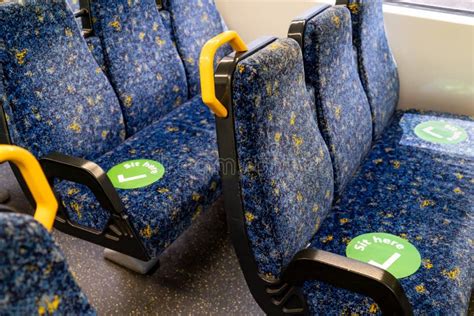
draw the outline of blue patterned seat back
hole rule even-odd
[[[42,225],[29,216],[23,215],[0,213],[0,315],[97,315],[69,271],[64,256],[49,234]]]
[[[100,155],[121,143],[125,136],[122,113],[115,94],[107,79],[88,51],[74,20],[72,13],[64,1],[41,1],[30,0],[19,3],[8,3],[0,5],[0,60],[3,70],[2,80],[6,88],[2,97],[12,139],[15,144],[27,148],[35,155],[40,157],[51,152],[58,151],[67,154],[91,159]]]
[[[95,0],[90,3],[94,24],[94,30],[100,39],[104,50],[105,64],[109,78],[121,102],[128,136],[133,134],[163,117],[188,99],[186,76],[184,67],[167,29],[163,23],[155,1],[151,0],[119,0],[115,1],[101,0]]]
[[[94,57],[96,61],[103,70],[105,70],[104,59],[101,43],[99,38],[95,36],[94,36],[86,38],[86,40],[87,44],[90,51]],[[79,11],[80,9],[80,5],[79,0],[66,0],[70,7],[73,13]],[[80,30],[82,31],[83,27],[82,28],[81,18],[77,18],[76,21]]]
[[[318,129],[311,97],[306,89],[301,51],[296,41],[289,39],[280,39],[240,62],[234,75],[233,86],[233,100],[238,158],[243,203],[249,240],[260,272],[268,277],[278,277],[281,271],[298,251],[304,248],[317,230],[329,210],[333,196],[333,171],[328,151]]]
[[[350,14],[346,7],[331,7],[307,22],[304,37],[304,60],[307,80],[309,84],[315,88],[316,105],[321,132],[329,148],[334,168],[335,185],[336,193],[340,194],[370,149],[372,140],[372,126],[370,108],[358,74],[356,62],[352,44],[352,34]]]
[[[199,60],[201,49],[208,40],[221,33],[227,29],[222,18],[215,5],[214,0],[164,0],[164,8],[171,13],[171,18],[176,44],[186,69],[188,81],[190,96],[194,96],[200,93]],[[217,60],[223,57],[229,52],[227,47],[217,52]]]
[[[399,98],[399,78],[396,63],[389,46],[385,31],[382,6],[383,0],[350,0],[348,6],[351,12],[353,28],[353,38],[355,47],[357,51],[360,76],[366,92],[371,107],[374,127],[374,137],[380,136],[384,129],[388,124],[392,118],[397,106]]]

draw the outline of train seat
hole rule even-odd
[[[90,1],[90,12],[93,22],[93,32],[100,39],[104,53],[106,73],[119,98],[124,116],[126,126],[127,136],[132,135],[156,121],[161,119],[188,99],[187,82],[186,75],[182,61],[168,31],[164,25],[155,0],[138,1],[100,1]]]
[[[309,19],[305,24],[305,29],[301,29],[303,50],[303,55],[307,85],[315,89],[315,106],[320,130],[329,149],[334,169],[335,187],[336,197],[343,192],[345,187],[366,157],[371,148],[372,142],[372,127],[371,110],[357,71],[351,71],[358,68],[354,56],[350,33],[332,31],[334,24],[312,23],[310,22],[320,22]],[[348,16],[329,9],[338,28],[347,28]],[[318,10],[327,8],[327,5],[314,8]],[[295,30],[289,32],[295,34]]]
[[[215,142],[209,140],[216,136],[206,128],[209,123],[204,123],[202,128],[195,120],[196,116],[192,116],[187,120],[178,120],[182,113],[188,115],[193,110],[206,110],[200,99],[196,98],[169,114],[170,120],[166,118],[144,129],[115,148],[93,161],[106,171],[126,160],[139,160],[144,158],[159,162],[165,167],[164,175],[161,180],[139,190],[116,189],[124,204],[126,212],[143,243],[150,257],[155,258],[175,240],[191,223],[194,218],[209,207],[219,197],[218,154]],[[89,227],[104,231],[110,215],[100,204],[88,188],[68,181],[63,181],[55,187],[61,194],[64,206],[72,211],[69,215],[73,222],[80,222]]]
[[[270,314],[308,311],[312,314],[376,314],[382,312],[389,314],[433,314],[466,313],[471,292],[473,243],[470,238],[474,232],[473,217],[473,158],[468,155],[452,155],[404,145],[400,141],[404,126],[387,128],[382,137],[371,149],[342,192],[333,200],[333,173],[331,143],[326,146],[316,121],[324,112],[316,112],[304,83],[303,59],[296,42],[277,40],[260,49],[225,58],[218,67],[216,77],[216,93],[229,114],[216,122],[220,159],[237,163],[234,168],[226,167],[221,170],[228,223],[241,266],[252,293],[265,312]],[[362,144],[371,142],[371,128],[366,127],[371,115],[361,84],[357,84],[357,67],[351,56],[352,49],[350,12],[346,8],[336,7],[324,10],[306,24],[307,36],[329,42],[333,45],[318,45],[318,55],[322,57],[317,68],[328,76],[315,89],[317,100],[325,88],[337,96],[329,102],[334,109],[339,101],[354,97],[358,102],[349,103],[350,112],[334,110],[334,116],[325,120],[337,120],[356,111],[353,120],[364,124],[368,135]],[[345,257],[350,242],[367,233],[386,234],[401,243],[408,241],[415,250],[413,257],[402,265],[415,265],[411,275],[392,274],[384,264],[369,264]],[[328,121],[321,129],[334,127],[334,135],[347,138],[346,130]],[[365,151],[365,145],[351,149]],[[311,23],[316,34],[308,32]],[[360,141],[359,135],[355,133],[351,136]],[[356,158],[365,156],[357,152]],[[363,101],[366,110],[361,112]]]
[[[92,20],[88,20],[89,16],[83,11],[81,9],[79,0],[66,0],[75,15],[78,26],[81,30],[84,29],[83,33],[83,37],[84,37],[90,51],[94,57],[96,61],[103,70],[105,70],[105,65],[104,56],[101,43],[98,37],[93,35],[90,31],[85,24],[92,23]]]
[[[343,7],[319,8],[313,10],[305,20],[303,33],[296,37],[303,46],[307,82],[316,88],[316,107],[321,129],[330,150],[332,157],[345,156],[346,152],[339,146],[340,142],[353,143],[363,137],[366,145],[371,143],[370,133],[366,130],[363,136],[349,123],[366,124],[372,119],[374,123],[374,133],[380,133],[367,158],[336,201],[333,211],[324,222],[313,243],[314,247],[343,255],[351,239],[369,232],[385,232],[406,238],[416,246],[426,262],[438,262],[437,267],[427,263],[418,273],[400,280],[415,308],[415,314],[426,312],[444,313],[451,310],[465,311],[469,302],[472,275],[470,267],[469,253],[473,249],[468,237],[473,234],[472,223],[474,159],[472,141],[474,134],[474,123],[472,119],[463,116],[431,112],[407,111],[394,112],[398,98],[393,91],[384,96],[381,104],[371,117],[370,112],[369,98],[359,97],[365,93],[358,79],[357,68],[353,53],[351,16],[349,10]],[[335,307],[325,299],[327,293],[341,301],[340,311],[363,313],[375,308],[363,297],[355,299],[349,294],[343,294],[319,284],[310,284],[306,289],[314,301],[315,311],[330,311]],[[466,133],[466,138],[456,146],[422,140],[417,134],[417,126],[428,121],[457,127]],[[381,86],[395,91],[398,87],[398,81],[393,78]],[[335,180],[341,169],[334,158]],[[365,152],[365,146],[348,147],[355,151]],[[350,107],[354,103],[365,112]],[[381,85],[374,89],[380,93]],[[372,68],[375,61],[366,65]],[[296,34],[294,27],[289,33]],[[301,20],[293,25],[301,25]]]
[[[385,131],[380,140],[376,143],[358,172],[326,218],[311,244],[314,248],[344,255],[351,240],[366,233],[381,232],[399,236],[414,245],[421,255],[421,266],[417,272],[400,280],[414,310],[414,314],[462,314],[468,311],[473,275],[472,270],[472,254],[474,250],[472,240],[473,230],[474,193],[473,186],[474,172],[472,156],[463,158],[455,156],[432,154],[431,151],[400,145],[400,136],[404,133],[403,126],[394,123]],[[334,289],[323,284],[307,283],[304,291],[310,295],[314,312],[329,311],[351,312],[363,314],[380,312],[379,307],[365,297]],[[333,300],[337,300],[338,304],[332,304]]]
[[[185,72],[178,55],[167,35],[156,33],[151,25],[140,24],[133,28],[114,20],[103,24],[120,44],[124,39],[123,34],[137,35],[135,50],[126,51],[110,39],[104,51],[108,71],[123,79],[112,81],[120,97],[120,102],[100,68],[89,53],[70,10],[63,1],[44,2],[28,1],[21,3],[8,3],[0,6],[1,35],[0,56],[6,93],[2,97],[6,118],[2,132],[3,142],[12,142],[29,149],[40,158],[48,178],[55,183],[55,191],[64,198],[65,209],[60,210],[56,226],[65,232],[112,249],[143,261],[154,261],[164,248],[189,226],[194,216],[219,196],[218,164],[213,117],[202,105],[202,101],[197,97],[187,101],[187,86]],[[160,14],[155,20],[152,9],[156,10],[155,1],[142,1],[141,5],[153,4],[144,20],[131,16],[130,20],[150,22],[161,30]],[[128,174],[131,160],[140,169],[137,174]],[[120,172],[108,177],[104,171],[116,166]],[[138,45],[142,38],[149,44],[155,45],[156,50]],[[108,2],[109,10],[115,10],[117,4]],[[136,7],[130,7],[128,13],[137,14]],[[116,57],[114,66],[110,61],[113,52]],[[159,51],[158,47],[168,47],[169,51]],[[95,200],[99,200],[87,206],[84,202]],[[129,69],[118,67],[120,61]],[[141,182],[146,177],[153,182]]]
[[[462,115],[451,115],[444,113],[411,109],[406,111],[396,109],[399,102],[400,87],[398,71],[395,59],[390,48],[384,26],[383,5],[383,0],[366,1],[362,0],[337,0],[338,4],[346,5],[351,13],[353,43],[357,53],[360,78],[367,96],[372,112],[374,128],[373,132],[375,140],[386,131],[392,120],[403,121],[399,124],[413,127],[405,131],[415,131],[417,125],[426,122],[438,121],[445,122],[452,128],[461,127],[459,131],[454,131],[454,136],[463,129],[469,134],[470,119]],[[442,136],[443,131],[433,125],[433,130],[428,127],[427,135],[439,139],[435,142],[424,142],[418,141],[416,145],[421,147],[452,154],[458,152],[458,148],[450,151],[449,146],[442,146],[451,141]],[[472,157],[472,138],[468,137],[463,144],[464,150],[461,154],[466,154],[468,149]],[[419,138],[413,132],[404,137],[411,142]],[[392,128],[398,128],[393,123]]]
[[[351,13],[352,29],[352,38],[357,55],[360,77],[368,98],[369,103],[371,107],[374,127],[374,139],[381,135],[392,119],[397,107],[399,99],[399,91],[400,87],[397,66],[391,52],[385,32],[382,7],[384,1],[380,0],[368,1],[353,0],[345,1],[338,1],[339,4],[346,4]]]
[[[190,96],[194,96],[200,94],[199,61],[199,56],[202,48],[207,41],[217,35],[227,30],[225,23],[217,9],[213,0],[163,0],[161,13],[167,12],[169,13],[174,36],[178,50],[183,61],[186,71]],[[226,46],[217,51],[217,61],[232,51],[229,46]]]
[[[88,315],[96,315],[95,311],[91,306],[70,272],[64,256],[48,231],[51,228],[58,205],[37,160],[29,152],[14,146],[0,145],[0,162],[9,161],[20,167],[20,171],[27,181],[29,187],[35,195],[37,203],[37,208],[34,218],[28,215],[9,213],[16,210],[0,205],[0,279],[0,315],[51,315],[55,314]]]
[[[24,315],[28,314],[42,315],[51,314],[97,315],[94,310],[70,273],[63,254],[44,227],[30,216],[17,214],[0,213],[0,253],[1,257],[0,268],[0,275],[2,279],[0,286],[0,313]]]

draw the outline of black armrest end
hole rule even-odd
[[[123,216],[123,206],[119,196],[107,175],[100,166],[90,161],[81,158],[73,157],[57,153],[53,153],[39,160],[52,187],[54,187],[54,179],[58,179],[65,180],[84,185],[90,188],[103,208],[108,210],[113,214]]]
[[[292,285],[299,284],[309,280],[317,280],[370,297],[377,303],[385,315],[413,315],[412,308],[399,281],[387,271],[368,264],[335,254],[315,249],[304,249],[297,254],[282,275],[282,281]]]
[[[62,231],[82,239],[98,244],[144,261],[151,260],[147,252],[124,210],[124,207],[120,197],[107,175],[102,168],[95,163],[81,158],[73,157],[58,153],[54,153],[39,160],[51,186],[54,187],[54,180],[59,179],[69,181],[86,186],[91,190],[103,209],[109,211],[111,216],[108,225],[104,231],[100,232],[87,227],[83,227],[71,222],[61,206],[55,226]]]

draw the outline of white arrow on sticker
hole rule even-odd
[[[453,135],[453,136],[447,139],[450,141],[454,141],[458,139],[462,136],[462,132],[460,131],[456,131]]]
[[[386,270],[396,262],[401,256],[399,253],[394,253],[393,255],[382,264],[376,262],[372,260],[371,259],[368,263],[372,265],[380,268]]]
[[[137,180],[142,179],[147,177],[147,175],[146,174],[135,176],[134,176],[127,178],[122,174],[121,174],[117,176],[119,183],[123,183]]]
[[[440,139],[443,139],[444,137],[434,132],[433,131],[434,127],[430,126],[431,127],[424,128],[423,131],[432,136]]]

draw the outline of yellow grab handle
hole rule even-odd
[[[53,227],[54,221],[58,207],[58,203],[53,192],[39,163],[31,153],[24,149],[16,146],[6,145],[0,145],[0,163],[7,161],[10,161],[18,167],[36,203],[36,209],[34,218],[50,231]]]
[[[227,117],[228,113],[225,107],[217,98],[215,94],[214,69],[214,60],[217,50],[224,44],[229,43],[236,52],[244,52],[248,50],[246,45],[236,31],[226,31],[209,40],[202,49],[200,57],[200,72],[201,86],[202,100],[214,113],[217,117]]]

